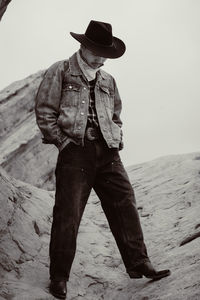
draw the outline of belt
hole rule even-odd
[[[100,133],[98,128],[94,127],[87,127],[85,133],[85,138],[89,140],[90,141],[98,140],[100,137]]]

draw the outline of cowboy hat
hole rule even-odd
[[[118,38],[113,36],[112,33],[112,28],[111,24],[97,21],[91,20],[86,30],[85,34],[79,34],[71,32],[70,33],[73,38],[74,38],[91,51],[95,54],[102,57],[109,58],[117,58],[123,55],[126,49],[126,47],[123,41]]]

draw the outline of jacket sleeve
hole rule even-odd
[[[61,130],[57,123],[57,121],[59,114],[59,108],[62,90],[62,82],[63,72],[60,63],[56,63],[50,67],[46,72],[42,81],[39,87],[36,97],[35,111],[36,115],[36,121],[43,135],[43,143],[54,144],[59,148],[67,138],[67,137]]]
[[[120,118],[120,116],[122,108],[122,104],[118,89],[116,83],[114,79],[113,78],[114,82],[114,105],[113,122],[115,122],[121,129],[122,125],[122,122]]]
[[[114,123],[116,123],[120,128],[122,127],[123,124],[121,120],[120,116],[122,109],[122,103],[117,86],[115,81],[113,78],[114,86],[114,108],[113,119],[112,119]],[[119,150],[122,150],[124,146],[123,141],[123,133],[122,128],[121,131],[121,139],[119,147]]]

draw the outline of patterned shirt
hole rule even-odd
[[[95,104],[95,95],[94,90],[96,82],[96,78],[95,80],[89,81],[90,95],[89,103],[88,116],[88,125],[96,127],[98,127],[98,121],[96,109]]]

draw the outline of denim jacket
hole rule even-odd
[[[90,92],[89,85],[78,64],[76,53],[70,59],[57,62],[50,67],[46,72],[37,93],[35,110],[37,123],[44,137],[42,142],[55,144],[60,151],[71,141],[75,143],[84,145],[84,137],[87,121]],[[97,79],[95,87],[95,100],[97,115],[101,132],[109,148],[119,148],[122,143],[122,133],[121,129],[122,123],[120,118],[121,108],[121,101],[117,87],[114,78],[103,70],[97,71]]]

